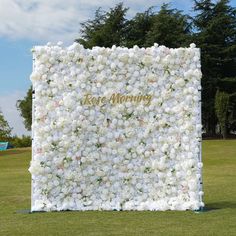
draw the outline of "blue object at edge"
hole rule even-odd
[[[7,150],[8,146],[8,142],[0,142],[0,151],[2,151]]]

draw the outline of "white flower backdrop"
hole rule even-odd
[[[29,169],[32,175],[32,211],[89,210],[196,210],[204,205],[202,201],[201,174],[202,163],[201,156],[200,81],[201,77],[200,64],[200,51],[192,44],[187,48],[170,49],[164,46],[155,45],[146,49],[135,46],[130,49],[120,47],[84,49],[80,44],[74,44],[68,47],[64,47],[59,43],[55,45],[37,46],[33,50],[35,60],[33,72],[31,78],[35,92],[33,104],[33,155],[31,164]],[[129,95],[148,95],[152,97],[150,103],[130,101],[114,104],[108,102],[103,104],[83,104],[82,102],[87,93],[95,97],[110,97],[114,94]]]

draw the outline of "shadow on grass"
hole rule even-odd
[[[206,206],[205,206],[203,211],[210,211],[224,209],[228,208],[233,209],[235,209],[236,207],[236,202],[231,202],[224,201],[220,202],[215,202],[206,204]]]
[[[195,213],[207,212],[212,211],[226,209],[235,209],[236,207],[236,202],[231,202],[224,201],[220,202],[215,202],[206,204],[204,208],[201,210],[195,211]],[[28,214],[43,213],[48,213],[45,211],[41,211],[33,212],[32,213],[30,209],[22,209],[18,210],[14,213],[24,214]],[[62,211],[51,211],[55,213],[68,212],[82,212],[78,210],[64,210]],[[95,212],[97,212],[96,210]],[[110,212],[112,212],[111,210]],[[122,212],[121,210],[120,212]]]
[[[0,151],[0,156],[5,156],[19,154],[26,153],[30,151],[30,148],[24,148],[20,149],[12,149],[12,150],[10,149],[6,151]]]

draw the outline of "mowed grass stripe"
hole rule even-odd
[[[68,212],[36,213],[31,214],[15,213],[18,211],[30,208],[31,181],[28,169],[31,157],[31,151],[29,148],[23,149],[17,149],[0,152],[0,235],[9,235],[13,236],[17,235],[71,235],[98,236],[115,235],[120,236],[145,235],[198,235],[217,235],[221,236],[228,235],[236,236],[236,140],[208,140],[203,142],[203,176],[204,190],[205,194],[204,199],[207,211],[198,214],[191,211],[179,212],[175,211],[161,212],[100,212],[96,211],[86,212]]]

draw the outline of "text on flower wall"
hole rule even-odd
[[[92,94],[86,94],[82,102],[83,105],[103,105],[108,102],[114,105],[119,104],[125,103],[126,102],[137,103],[141,103],[141,102],[145,105],[150,105],[152,99],[152,95],[123,95],[119,93],[113,93],[110,97],[100,96],[96,97],[91,95]]]

